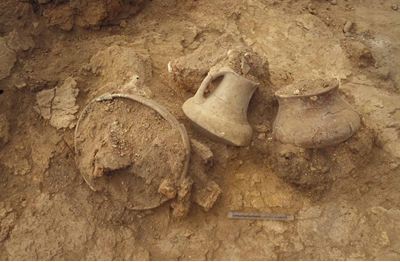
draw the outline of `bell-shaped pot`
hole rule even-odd
[[[216,141],[231,145],[240,146],[248,145],[251,141],[253,131],[247,119],[247,111],[250,100],[254,92],[259,84],[251,81],[246,78],[239,75],[231,69],[227,67],[223,67],[215,74],[208,74],[197,91],[194,97],[187,100],[182,107],[185,114],[191,121],[194,126],[202,133],[206,136]],[[204,92],[211,82],[220,77],[222,78],[218,85],[206,96]]]
[[[334,146],[344,141],[349,138],[359,129],[360,123],[360,119],[359,115],[352,106],[342,99],[339,93],[339,85],[338,80],[334,79],[303,81],[285,87],[276,92],[275,94],[279,102],[279,111],[273,125],[274,137],[281,142],[287,144],[292,144],[299,147],[308,148],[320,148]]]

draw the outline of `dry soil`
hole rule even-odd
[[[33,0],[25,1],[1,0],[0,8],[0,260],[309,260],[400,260],[400,73],[400,0],[171,0],[135,1],[105,0],[88,1],[68,0]],[[152,210],[135,211],[101,191],[94,192],[85,182],[75,161],[74,127],[85,106],[93,99],[107,91],[136,92],[155,100],[169,110],[186,128],[192,143],[192,162],[187,176],[194,180],[182,185],[177,197],[185,200],[184,204],[171,200]],[[246,147],[233,147],[211,141],[194,130],[181,109],[182,103],[193,95],[208,70],[222,61],[228,50],[242,48],[259,56],[264,69],[256,74],[261,84],[250,102],[248,117],[254,131],[252,143]],[[354,136],[336,147],[316,150],[297,148],[274,141],[272,127],[279,105],[272,93],[300,79],[339,78],[342,97],[352,105],[362,117],[362,127]],[[227,219],[228,211],[279,213],[294,214],[294,221],[261,221]],[[208,53],[209,47],[215,47],[215,52]],[[144,117],[137,122],[144,125]]]

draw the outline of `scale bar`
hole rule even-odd
[[[236,212],[229,212],[228,214],[228,218],[235,219],[248,219],[267,220],[275,220],[288,221],[292,221],[294,220],[294,216],[290,214],[274,214],[260,213],[256,213]]]

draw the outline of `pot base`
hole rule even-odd
[[[231,121],[227,118],[222,117],[215,112],[209,110],[201,105],[194,103],[192,99],[188,99],[184,104],[182,108],[185,114],[190,120],[193,126],[201,133],[205,136],[215,141],[230,145],[237,146],[245,146],[250,144],[253,132],[252,128],[249,124],[245,125]]]
[[[289,122],[283,123],[274,123],[274,135],[276,139],[285,144],[292,144],[299,147],[306,148],[321,148],[334,146],[350,138],[359,128],[360,123],[358,114],[354,111],[348,109],[344,109],[337,115],[333,114],[326,117],[316,117],[315,121],[310,125],[306,125],[300,120],[295,120],[290,123]]]

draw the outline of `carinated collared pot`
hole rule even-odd
[[[339,82],[335,79],[318,79],[316,80],[303,80],[287,86],[277,91],[275,94],[279,102],[279,110],[273,125],[274,135],[276,139],[285,144],[292,144],[299,147],[308,148],[321,148],[334,146],[348,139],[359,129],[360,123],[360,117],[353,107],[342,98],[339,93]]]

